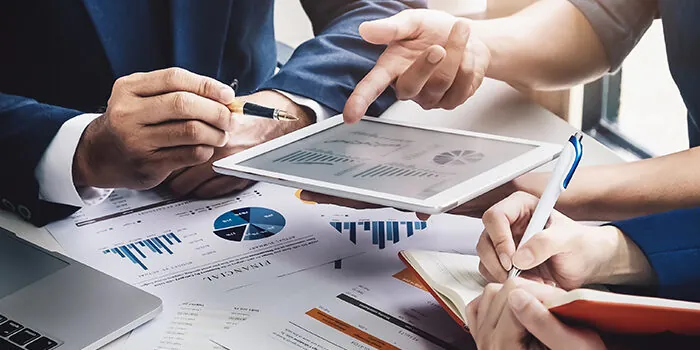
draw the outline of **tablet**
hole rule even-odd
[[[559,145],[471,132],[411,124],[397,121],[366,117],[354,124],[344,124],[341,116],[336,116],[215,162],[214,170],[219,173],[259,181],[268,182],[371,203],[430,214],[445,212],[556,158],[563,148]]]

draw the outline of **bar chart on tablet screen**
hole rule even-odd
[[[304,164],[309,165],[327,165],[331,166],[339,164],[347,164],[356,163],[357,159],[344,155],[336,154],[332,152],[323,150],[312,149],[308,150],[301,150],[293,152],[291,154],[272,160],[276,163],[290,163],[302,165]]]

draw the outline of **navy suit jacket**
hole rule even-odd
[[[617,222],[612,224],[620,229],[637,244],[644,253],[656,273],[658,280],[658,287],[651,293],[660,297],[700,302],[700,208],[679,210]]]
[[[276,46],[273,27],[273,0],[39,0],[35,1],[2,1],[0,8],[0,131],[0,206],[14,212],[37,225],[69,215],[77,208],[39,201],[39,190],[34,171],[45,149],[65,121],[79,114],[99,111],[105,107],[115,80],[124,75],[176,66],[229,83],[239,79],[239,95],[263,89],[276,89],[311,98],[335,111],[341,111],[347,98],[356,84],[373,66],[383,47],[367,44],[359,36],[357,30],[360,22],[386,17],[408,8],[425,6],[424,0],[382,1],[360,0],[300,0],[312,23],[316,37],[300,46],[279,73],[273,76],[276,65]],[[387,91],[370,107],[369,114],[379,114],[396,100],[392,91]]]

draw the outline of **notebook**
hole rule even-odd
[[[626,295],[589,289],[576,289],[565,293],[544,305],[560,319],[586,325],[604,332],[624,334],[652,334],[666,332],[688,335],[700,335],[700,303],[696,303],[657,298]],[[456,322],[468,330],[466,311],[466,306],[481,293],[487,282],[478,272],[479,258],[471,255],[417,250],[407,250],[399,252],[399,257],[415,274],[420,283],[429,291]]]

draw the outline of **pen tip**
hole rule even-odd
[[[299,118],[288,112],[283,110],[278,110],[275,114],[275,119],[283,121],[297,121],[300,119]]]

